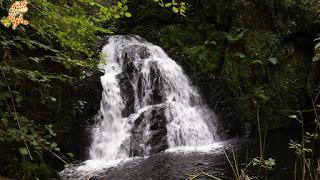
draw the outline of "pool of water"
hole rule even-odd
[[[251,160],[259,154],[259,148],[258,141],[254,138],[247,139],[243,138],[241,139],[233,139],[220,142],[209,146],[195,147],[187,147],[172,149],[146,157],[137,157],[106,162],[90,160],[67,168],[60,173],[63,179],[94,179],[129,180],[156,180],[179,179],[188,179],[191,175],[198,174],[202,171],[210,175],[223,179],[233,179],[234,175],[231,167],[226,157],[225,152],[233,163],[232,151],[234,153],[240,169],[244,169]],[[267,137],[266,142],[266,158],[270,157],[276,159],[276,165],[272,171],[268,172],[268,179],[282,180],[285,179],[293,179],[294,153],[288,149],[288,143],[290,139],[294,139],[294,137],[288,135],[288,131],[292,131],[292,129],[274,131],[274,132]],[[250,166],[245,170],[251,178],[256,179],[257,173],[256,167]],[[196,179],[213,179],[207,176],[200,176]],[[259,174],[263,174],[262,170]]]

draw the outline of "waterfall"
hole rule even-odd
[[[180,66],[174,61],[158,46],[152,44],[137,36],[113,36],[108,39],[108,44],[104,46],[102,53],[104,61],[100,64],[100,68],[104,70],[105,74],[101,77],[101,81],[103,88],[100,111],[97,117],[98,122],[92,131],[92,143],[90,149],[90,158],[107,161],[134,156],[136,155],[143,156],[151,154],[153,148],[156,148],[158,140],[164,144],[162,148],[172,148],[184,146],[199,146],[211,144],[218,140],[215,132],[216,121],[215,114],[204,105],[198,92],[191,84],[188,78],[183,72]],[[121,81],[125,78],[127,83],[122,83],[133,89],[125,96],[133,98],[131,106],[124,97],[124,93],[121,90]]]

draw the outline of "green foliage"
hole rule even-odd
[[[212,49],[204,45],[201,46],[199,46],[188,49],[188,54],[190,54],[192,59],[194,62],[197,68],[199,68],[200,72],[210,74],[214,74],[218,67],[219,62],[222,54],[217,51],[212,51]]]
[[[188,40],[188,36],[187,32],[186,32],[181,28],[177,26],[169,26],[160,34],[162,34],[162,38],[161,36],[163,42],[167,43],[168,46],[183,46]]]
[[[297,141],[290,140],[288,144],[290,149],[294,150],[295,155],[296,159],[295,165],[294,174],[295,179],[316,179],[319,177],[320,163],[319,165],[320,159],[318,155],[319,151],[317,147],[319,144],[320,121],[318,112],[319,104],[315,104],[318,100],[318,94],[312,101],[313,106],[313,110],[315,114],[315,118],[313,123],[315,130],[311,133],[305,131],[305,121],[302,115],[302,111],[297,111],[299,117],[294,114],[288,117],[297,121],[301,124],[301,140]]]
[[[304,147],[302,144],[294,141],[290,140],[289,147],[290,149],[294,149],[296,154],[299,156],[300,156],[304,153],[311,153],[312,151],[312,149]]]
[[[253,166],[259,166],[269,171],[273,169],[273,168],[276,164],[275,159],[271,158],[269,158],[265,160],[258,157],[256,158],[254,158],[252,162],[253,162]]]
[[[34,12],[30,15],[32,18],[30,22],[32,26],[36,29],[37,33],[43,37],[41,38],[50,38],[57,39],[58,43],[67,50],[73,51],[72,56],[76,53],[83,54],[90,58],[98,52],[91,51],[95,43],[100,37],[96,35],[113,34],[112,26],[103,27],[102,25],[106,22],[111,22],[121,17],[131,17],[125,0],[106,6],[95,1],[91,0],[83,0],[75,1],[70,7],[62,4],[54,3],[48,1],[36,0],[30,4],[33,4]],[[36,13],[39,14],[37,17]]]
[[[23,179],[50,179],[50,176],[52,176],[48,166],[44,163],[37,164],[31,163],[28,161],[24,160],[22,163],[22,165],[23,169],[27,172],[24,176]]]
[[[160,38],[161,46],[165,47],[171,47],[172,53],[180,54],[177,56],[184,56],[176,60],[183,60],[182,64],[192,64],[192,73],[202,74],[202,75],[211,77],[209,79],[214,79],[216,74],[220,67],[223,53],[221,53],[221,47],[224,42],[223,32],[217,31],[208,31],[208,33],[199,31],[199,27],[195,28],[192,27],[186,28],[176,25],[172,25],[166,27],[160,31]]]
[[[243,116],[250,122],[256,122],[255,109],[251,99],[257,100],[260,106],[262,125],[268,125],[268,128],[274,128],[286,123],[287,112],[277,111],[280,109],[294,109],[304,107],[307,100],[302,97],[306,96],[306,83],[308,79],[308,60],[297,53],[290,57],[282,53],[286,50],[284,45],[281,44],[279,35],[264,31],[248,31],[243,38],[236,46],[232,44],[227,49],[225,53],[225,61],[223,69],[223,75],[227,81],[229,88],[238,99]]]
[[[185,2],[181,2],[179,3],[174,0],[169,1],[171,2],[166,2],[163,0],[152,0],[157,3],[162,7],[169,8],[171,8],[174,13],[178,13],[183,16],[185,16],[186,10],[187,10],[186,5],[186,3]]]

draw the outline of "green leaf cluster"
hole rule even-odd
[[[169,2],[162,0],[152,0],[157,3],[162,7],[169,8],[171,8],[174,13],[178,14],[178,13],[183,16],[186,16],[186,14],[185,14],[187,9],[186,4],[186,3],[182,1],[183,2],[179,2],[179,3],[174,0],[169,1]]]

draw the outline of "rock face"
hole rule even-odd
[[[134,90],[129,78],[128,74],[126,73],[121,73],[123,74],[119,74],[117,78],[118,78],[122,97],[124,101],[125,106],[126,108],[122,111],[122,115],[123,117],[127,117],[134,112]]]
[[[168,148],[168,145],[166,137],[167,132],[166,127],[166,117],[164,116],[165,110],[165,106],[155,106],[155,107],[140,114],[138,118],[134,122],[131,134],[130,141],[130,156],[140,156],[152,154],[162,151]],[[134,63],[137,59],[147,59],[150,55],[146,47],[134,45],[124,49],[123,59],[124,58],[123,72],[117,76],[120,85],[121,95],[125,105],[125,107],[122,112],[122,117],[127,117],[135,111],[135,94],[133,83],[132,85],[133,78],[138,78],[137,92],[142,92],[142,76],[138,75],[140,73]],[[153,105],[160,103],[162,99],[162,96],[160,92],[161,86],[157,69],[154,64],[151,68],[151,81],[154,82],[155,88],[152,92],[152,102],[149,103]],[[141,103],[142,99],[146,94],[139,93],[137,96],[137,103]],[[146,135],[145,129],[148,129]],[[148,152],[148,154],[144,153]]]
[[[163,151],[168,148],[167,138],[166,137],[167,133],[166,126],[166,118],[164,114],[165,107],[157,107],[151,110],[143,112],[136,120],[133,127],[130,139],[130,156],[136,156],[147,155],[157,153]],[[146,148],[148,153],[149,154],[144,154]],[[147,134],[145,131],[146,127],[148,129]],[[144,140],[147,138],[147,141]]]
[[[124,100],[125,107],[122,113],[123,117],[127,117],[134,112],[134,102],[135,104],[134,88],[131,82],[132,82],[135,74],[139,73],[134,64],[134,62],[137,58],[142,59],[146,58],[150,55],[149,54],[146,48],[147,47],[137,46],[129,46],[131,47],[125,49],[124,52],[123,58],[124,58],[123,72],[118,75],[117,77],[119,81],[122,99]]]
[[[251,128],[246,126],[243,122],[239,120],[240,115],[236,105],[235,105],[230,102],[225,102],[225,99],[231,96],[227,90],[226,92],[226,87],[223,80],[213,80],[209,81],[200,81],[198,85],[203,96],[210,108],[215,110],[220,119],[219,123],[218,132],[221,139],[228,139],[233,138],[239,136],[247,136],[250,134]]]

